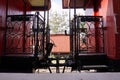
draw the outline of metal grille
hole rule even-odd
[[[103,25],[103,21],[102,16],[76,16],[76,18],[75,18],[71,21],[70,32],[70,40],[71,48],[70,46],[71,51],[73,54],[76,53],[82,53],[86,52],[84,53],[88,52],[86,53],[91,52],[97,52],[99,53],[104,52],[104,36]]]
[[[43,18],[42,18],[37,14],[33,15],[8,15],[7,18],[7,23],[5,37],[5,52],[6,54],[17,53],[30,53],[43,54],[44,52],[44,45],[43,45],[45,42],[44,38],[45,36],[44,32],[45,30],[45,23]]]

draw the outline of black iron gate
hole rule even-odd
[[[7,22],[5,36],[5,46],[4,50],[5,54],[21,53],[32,53],[36,55],[40,54],[44,54],[45,51],[46,41],[47,38],[46,37],[45,31],[47,31],[45,27],[45,22],[43,17],[38,13],[37,13],[34,15],[8,15],[7,18]]]
[[[79,53],[90,53],[88,52],[103,53],[104,51],[104,37],[103,24],[103,20],[102,16],[77,16],[71,21],[70,30],[70,49],[72,54]]]

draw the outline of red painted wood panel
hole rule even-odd
[[[23,14],[24,6],[23,0],[16,0],[18,1],[14,0],[8,0],[8,15],[12,15]]]
[[[115,14],[119,14],[118,13],[120,14],[120,0],[113,0],[113,3],[114,9],[113,9]]]
[[[120,13],[118,13],[115,15],[116,21],[116,32],[117,30],[116,39],[116,59],[120,59]],[[115,7],[116,9],[116,6]],[[119,9],[119,11],[120,11],[120,10]]]
[[[120,14],[116,14],[118,15],[115,15],[116,21],[116,27],[118,34],[120,31]]]
[[[120,35],[116,35],[116,59],[119,59],[120,57]]]
[[[70,40],[69,42],[69,36],[67,36],[63,34],[55,34],[53,35],[50,36],[51,41],[52,39],[55,44],[55,46],[53,46],[52,53],[69,53],[70,51],[70,42],[69,44]]]
[[[0,22],[0,56],[3,55],[3,49],[4,45],[3,40],[5,25],[5,21],[6,13],[6,8],[5,4],[6,2],[5,1],[7,0],[0,0],[0,19],[1,17]]]
[[[114,11],[113,8],[114,10],[113,1],[115,0],[102,0],[100,12],[100,16],[101,14],[104,18],[104,27],[108,27],[107,28],[105,32],[105,51],[107,54],[109,58],[113,59],[117,59],[116,54],[117,56],[116,49],[116,39],[115,41],[116,37],[116,34],[115,36],[116,32],[115,25],[114,15]]]
[[[116,30],[117,34],[115,35],[116,37],[116,42],[115,40],[116,44],[116,55],[115,59],[120,59],[120,0],[113,0],[113,4],[115,17],[116,21],[115,24],[116,22]]]
[[[118,33],[116,31],[115,19],[114,12],[113,8],[114,10],[113,1],[115,0],[108,0],[107,14],[107,23],[108,31],[107,35],[108,41],[107,40],[108,44],[108,48],[107,46],[108,50],[108,53],[107,53],[110,58],[113,59],[117,59],[116,54],[117,54],[116,51],[116,47],[117,49],[116,45],[116,41],[115,38],[116,40],[116,35],[114,34]]]
[[[120,0],[103,0],[101,6],[102,4],[100,11],[100,16],[101,14],[104,18],[105,27],[107,27],[107,30],[105,32],[105,51],[107,54],[109,58],[114,59],[118,59],[116,60],[120,59],[120,33],[119,35],[120,31]]]
[[[7,7],[6,2],[7,0],[0,0],[0,56],[3,55],[4,51],[3,53],[4,43],[4,37],[5,29],[5,25],[6,21],[5,23],[6,17],[6,5]],[[24,0],[8,0],[8,12],[7,11],[8,15],[16,15],[23,14],[26,12],[24,11],[30,9],[30,7],[27,3],[26,6],[26,10],[25,7]]]

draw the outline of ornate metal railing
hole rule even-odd
[[[7,18],[6,30],[5,35],[5,46],[4,50],[5,54],[20,53],[32,53],[36,55],[40,54],[44,54],[45,47],[46,43],[45,37],[46,37],[45,31],[48,31],[46,30],[45,29],[45,22],[43,17],[42,17],[37,13],[34,15],[8,15]]]
[[[71,21],[70,30],[70,49],[73,54],[76,53],[96,52],[100,53],[104,52],[104,37],[103,24],[103,20],[102,16],[77,16]]]

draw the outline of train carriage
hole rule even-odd
[[[67,34],[67,38],[69,35],[69,48],[68,57],[60,57],[50,58],[48,57],[50,54],[55,43],[50,40],[50,33],[49,20],[49,16],[46,16],[47,14],[49,15],[49,11],[52,5],[51,4],[52,0],[0,0],[0,71],[3,72],[32,72],[32,69],[35,69],[43,67],[50,69],[49,70],[51,74],[52,72],[50,68],[52,66],[56,67],[57,72],[59,72],[59,68],[60,66],[64,66],[64,70],[66,66],[70,66],[74,71],[74,69],[78,69],[79,71],[83,69],[95,69],[99,71],[120,71],[120,67],[119,36],[119,30],[120,32],[119,23],[119,14],[120,12],[119,7],[120,1],[118,0],[62,0],[62,8],[64,9],[68,9],[69,12],[71,8],[72,9],[74,10],[74,18],[71,20],[69,20],[70,25],[69,23],[70,32],[68,36]],[[93,14],[91,17],[90,15],[78,16],[76,13],[76,9],[80,9],[81,8],[85,10],[88,9],[93,9]],[[58,60],[65,60],[65,64],[60,64]],[[57,64],[52,64],[51,62],[52,60],[56,60]],[[39,15],[42,11],[44,15],[44,16]],[[32,15],[32,11],[36,11],[36,13]]]

